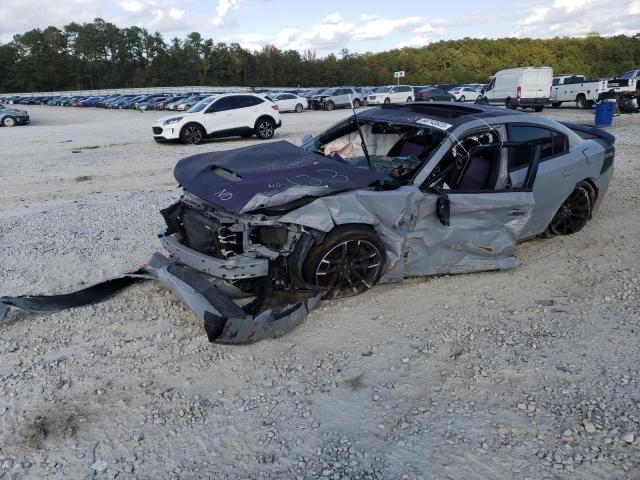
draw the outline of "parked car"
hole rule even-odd
[[[446,91],[439,88],[433,87],[429,87],[418,90],[415,94],[415,101],[427,101],[431,102],[436,101],[447,101],[452,102],[456,100],[454,95]]]
[[[186,111],[201,101],[211,95],[206,95],[203,94],[199,95],[193,96],[186,100],[178,104],[176,108],[177,111]]]
[[[351,96],[354,107],[357,108],[364,104],[364,100],[360,93],[351,87],[338,87],[336,88],[330,88],[325,90],[321,93],[313,96],[308,100],[309,108],[312,109],[322,109],[331,111],[336,108],[345,108],[350,106],[349,96]]]
[[[484,97],[490,105],[504,105],[509,109],[515,109],[519,107],[532,108],[537,112],[542,111],[545,105],[549,103],[553,76],[552,67],[522,67],[498,71],[492,78],[484,93]]]
[[[578,233],[597,211],[607,191],[613,172],[613,136],[594,128],[563,124],[538,116],[484,106],[418,103],[369,109],[358,115],[371,160],[365,159],[355,120],[352,115],[305,142],[301,148],[283,141],[225,151],[207,152],[178,161],[173,175],[184,191],[179,200],[162,211],[167,227],[160,240],[172,259],[155,257],[165,266],[161,280],[197,312],[211,341],[247,342],[262,338],[275,327],[281,333],[298,325],[320,296],[338,298],[363,293],[379,282],[398,282],[408,277],[514,268],[518,264],[514,254],[517,241],[541,233],[562,235]],[[259,298],[253,304],[233,302],[250,296]]]
[[[460,86],[447,91],[455,97],[456,101],[462,102],[469,101],[474,101],[478,98],[479,94],[474,88],[467,86]]]
[[[414,96],[413,87],[406,85],[393,85],[387,86],[379,87],[367,96],[367,104],[374,105],[396,103],[408,103],[414,101],[415,97]]]
[[[298,113],[302,112],[304,109],[308,108],[307,99],[294,94],[288,93],[282,93],[280,94],[276,94],[268,95],[267,98],[277,105],[280,112],[289,111],[294,111]]]
[[[0,126],[9,127],[28,124],[30,120],[28,113],[24,110],[16,109],[7,107],[0,103]]]
[[[559,108],[563,102],[576,102],[577,108],[585,109],[591,108],[598,99],[601,94],[608,91],[608,84],[606,79],[590,79],[582,75],[563,75],[553,78],[550,96],[550,101],[553,108]]]
[[[185,113],[162,118],[154,122],[152,129],[156,141],[180,140],[187,144],[199,144],[206,138],[225,137],[234,136],[249,137],[255,134],[259,139],[269,139],[273,137],[275,130],[281,126],[281,121],[276,105],[256,94],[236,94],[232,93],[206,97],[195,105]]]

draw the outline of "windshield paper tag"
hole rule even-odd
[[[417,119],[417,123],[427,126],[439,129],[440,130],[445,130],[445,131],[452,127],[453,125],[443,122],[427,118],[422,118],[418,120]]]

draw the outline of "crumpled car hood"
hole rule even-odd
[[[175,177],[185,190],[206,201],[236,213],[246,213],[257,209],[273,207],[285,204],[304,197],[318,197],[337,192],[364,188],[383,178],[383,174],[347,164],[338,157],[329,158],[305,150],[286,141],[275,142],[218,152],[209,152],[185,158],[177,163],[174,172]]]

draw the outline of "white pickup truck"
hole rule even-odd
[[[608,90],[612,90],[616,93],[629,92],[635,92],[636,90],[640,90],[640,70],[632,70],[625,73],[618,78],[613,79],[608,81],[608,85],[607,86]]]
[[[576,102],[576,106],[583,109],[587,108],[591,108],[601,93],[608,91],[607,79],[589,79],[582,75],[561,75],[553,79],[550,96],[550,100],[552,107],[557,108],[564,102]]]

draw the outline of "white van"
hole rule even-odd
[[[367,103],[370,105],[396,103],[409,103],[415,100],[413,88],[408,85],[391,85],[387,86],[379,87],[368,94]]]
[[[544,105],[548,104],[550,96],[553,77],[552,67],[522,67],[511,69],[501,70],[494,75],[485,90],[484,95],[489,103],[503,105],[511,109],[519,107],[530,107],[539,112],[543,110]]]

